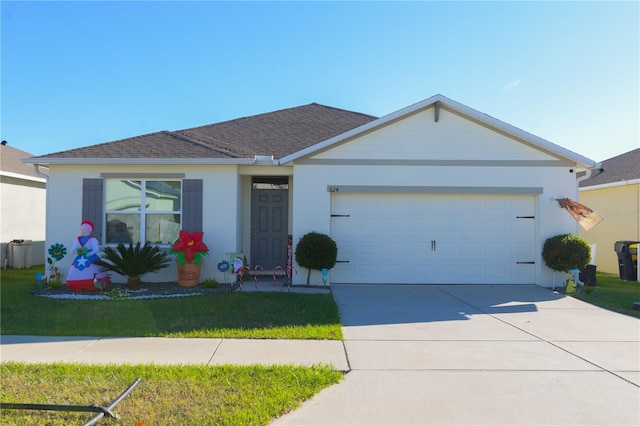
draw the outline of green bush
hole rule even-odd
[[[547,239],[544,244],[542,253],[542,257],[546,265],[555,271],[562,271],[566,272],[573,269],[580,269],[585,267],[591,258],[590,247],[585,240],[572,234],[562,234]]]
[[[306,233],[299,241],[294,252],[296,262],[301,266],[308,269],[307,282],[308,286],[310,282],[310,274],[312,269],[316,270],[329,269],[334,268],[337,258],[337,244],[327,235],[315,232]]]

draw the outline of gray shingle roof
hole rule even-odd
[[[592,175],[589,179],[585,180],[580,183],[581,188],[593,186],[626,181],[640,179],[640,148],[639,148],[606,160],[601,163],[602,172],[594,171]]]
[[[268,155],[278,159],[377,119],[372,116],[313,103],[306,105],[178,131],[162,131],[120,140],[50,154],[39,157],[43,159],[66,158],[164,158],[179,158],[252,159],[257,155]]]
[[[20,160],[23,158],[27,158],[32,156],[32,154],[26,152],[15,148],[9,145],[0,145],[0,171],[18,174],[43,179],[35,174],[32,165],[25,164]]]

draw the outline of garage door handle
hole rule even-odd
[[[519,264],[535,264],[535,262],[533,261],[519,261],[515,263]]]
[[[436,250],[436,240],[431,240],[431,250],[434,251]]]

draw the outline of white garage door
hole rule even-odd
[[[338,247],[338,262],[332,272],[332,283],[376,283],[509,284],[534,284],[534,236],[535,232],[534,199],[531,195],[468,195],[382,194],[331,194],[331,235]]]

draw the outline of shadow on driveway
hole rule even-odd
[[[556,301],[567,297],[549,290],[533,285],[355,285],[332,285],[333,294],[340,311],[343,326],[352,326],[469,320],[471,316],[479,314],[521,313],[537,312],[538,304]]]

